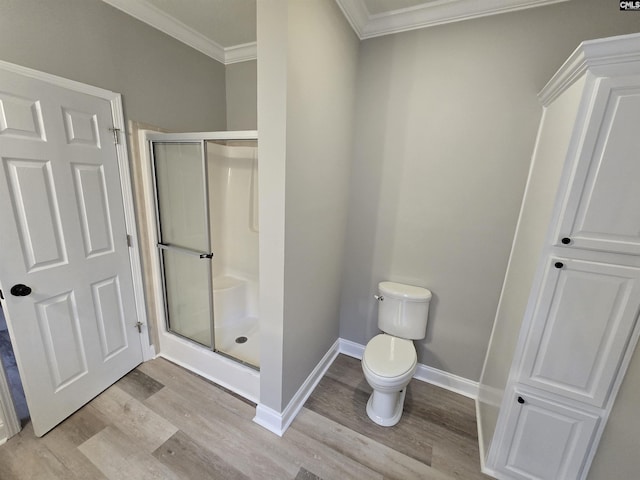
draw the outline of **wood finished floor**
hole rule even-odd
[[[366,417],[365,406],[371,390],[364,378],[358,361],[340,354],[282,439],[252,422],[256,406],[163,359],[157,359],[141,365],[42,438],[36,438],[30,425],[0,448],[0,480],[145,479],[290,479],[301,480],[364,479],[429,479],[437,480],[490,478],[480,473],[474,406],[472,400],[416,380],[409,385],[403,417],[397,426],[386,428],[375,425]]]

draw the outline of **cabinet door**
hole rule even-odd
[[[513,399],[514,403],[510,409],[505,431],[505,449],[498,454],[498,469],[515,479],[538,480],[570,480],[579,478],[584,467],[585,460],[591,445],[594,432],[599,422],[598,416],[530,394],[516,392]]]
[[[571,259],[554,259],[550,258],[525,348],[520,382],[598,407],[604,405],[637,320],[640,301],[640,268]]]
[[[601,79],[594,99],[587,127],[577,152],[568,152],[579,157],[565,201],[556,237],[557,243],[579,248],[640,255],[640,135],[637,130],[640,123],[640,76]]]

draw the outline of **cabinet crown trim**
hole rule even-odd
[[[619,68],[621,64],[623,65],[636,62],[640,71],[640,33],[586,41],[582,42],[540,92],[537,96],[545,108],[550,104],[588,70],[615,65]]]

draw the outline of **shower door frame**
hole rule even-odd
[[[167,332],[181,337],[218,353],[215,342],[215,326],[212,275],[213,270],[211,261],[214,256],[212,249],[209,198],[209,185],[206,140],[202,139],[194,140],[188,140],[182,138],[178,140],[155,140],[149,139],[150,144],[149,149],[151,156],[155,204],[156,229],[157,241],[156,245],[159,257],[164,309],[164,322]],[[189,248],[163,243],[162,226],[160,211],[160,197],[157,174],[155,151],[153,147],[155,143],[161,144],[186,145],[200,145],[200,153],[203,195],[203,210],[204,216],[203,221],[206,228],[206,251],[197,251]],[[164,255],[161,251],[171,251],[179,254],[197,257],[208,262],[207,284],[210,333],[209,331],[210,347],[171,328]]]
[[[148,239],[151,256],[150,274],[153,287],[153,297],[148,300],[154,303],[158,314],[155,323],[158,342],[158,355],[187,368],[229,389],[254,402],[259,402],[260,380],[260,371],[238,360],[169,331],[166,324],[167,314],[164,302],[164,282],[158,247],[156,197],[154,171],[152,160],[152,142],[195,142],[245,140],[258,140],[257,130],[241,131],[215,132],[164,133],[141,129],[139,135],[141,158],[146,159],[143,163],[143,186],[147,216]]]

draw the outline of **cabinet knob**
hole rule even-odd
[[[564,267],[564,264],[561,262],[555,262],[554,266],[556,267],[554,268],[560,269]]]
[[[525,400],[520,396],[518,396],[517,401],[520,404],[524,404],[525,402]]]
[[[561,243],[565,245],[567,245],[571,243],[571,239],[568,237],[564,237],[561,239]]]

